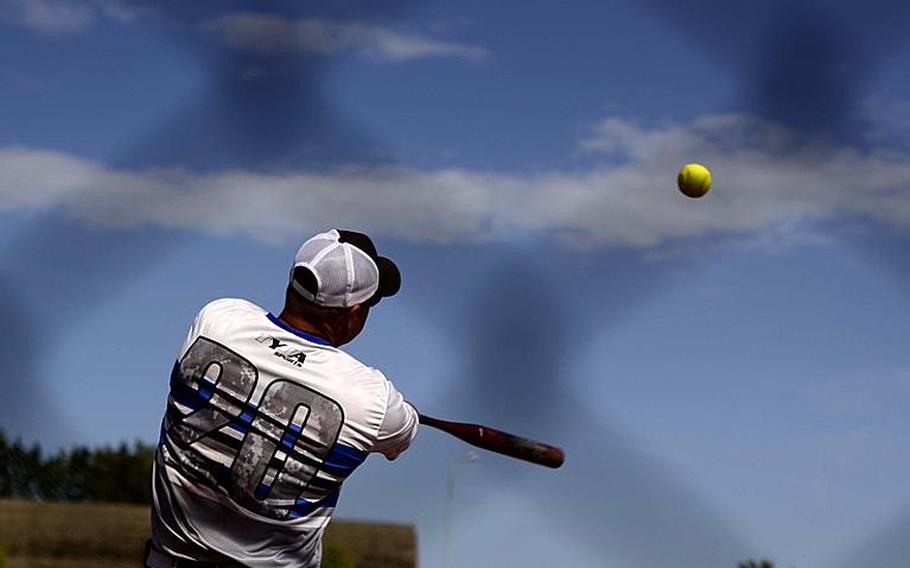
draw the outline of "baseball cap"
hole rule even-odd
[[[381,298],[395,295],[400,288],[401,278],[397,266],[389,259],[378,255],[375,245],[367,235],[353,231],[332,229],[312,237],[302,244],[296,255],[291,269],[290,282],[292,287],[307,300],[324,307],[349,307],[363,302],[374,306]],[[307,268],[306,279],[294,278],[294,270],[301,267]]]

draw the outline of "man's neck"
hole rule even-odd
[[[337,346],[332,330],[327,326],[319,327],[285,309],[278,315],[278,319],[299,330],[323,339],[332,345]]]

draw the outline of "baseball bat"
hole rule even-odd
[[[419,414],[420,423],[446,432],[474,446],[497,453],[552,468],[558,468],[564,463],[564,452],[560,448],[484,426],[476,424],[447,421],[421,414]]]

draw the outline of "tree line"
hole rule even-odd
[[[86,446],[77,446],[51,454],[44,452],[38,444],[26,445],[19,438],[12,442],[0,428],[0,497],[63,501],[96,501],[142,503],[151,503],[151,470],[156,446],[137,441],[130,445],[123,443],[116,447],[90,448]]]

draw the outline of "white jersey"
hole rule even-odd
[[[418,431],[418,413],[383,375],[319,338],[295,329],[248,301],[222,298],[205,306],[195,319],[171,375],[170,389],[154,471],[153,541],[157,549],[175,557],[208,562],[231,560],[250,567],[319,567],[322,534],[333,512],[343,482],[371,452],[380,452],[392,460],[408,447]]]

